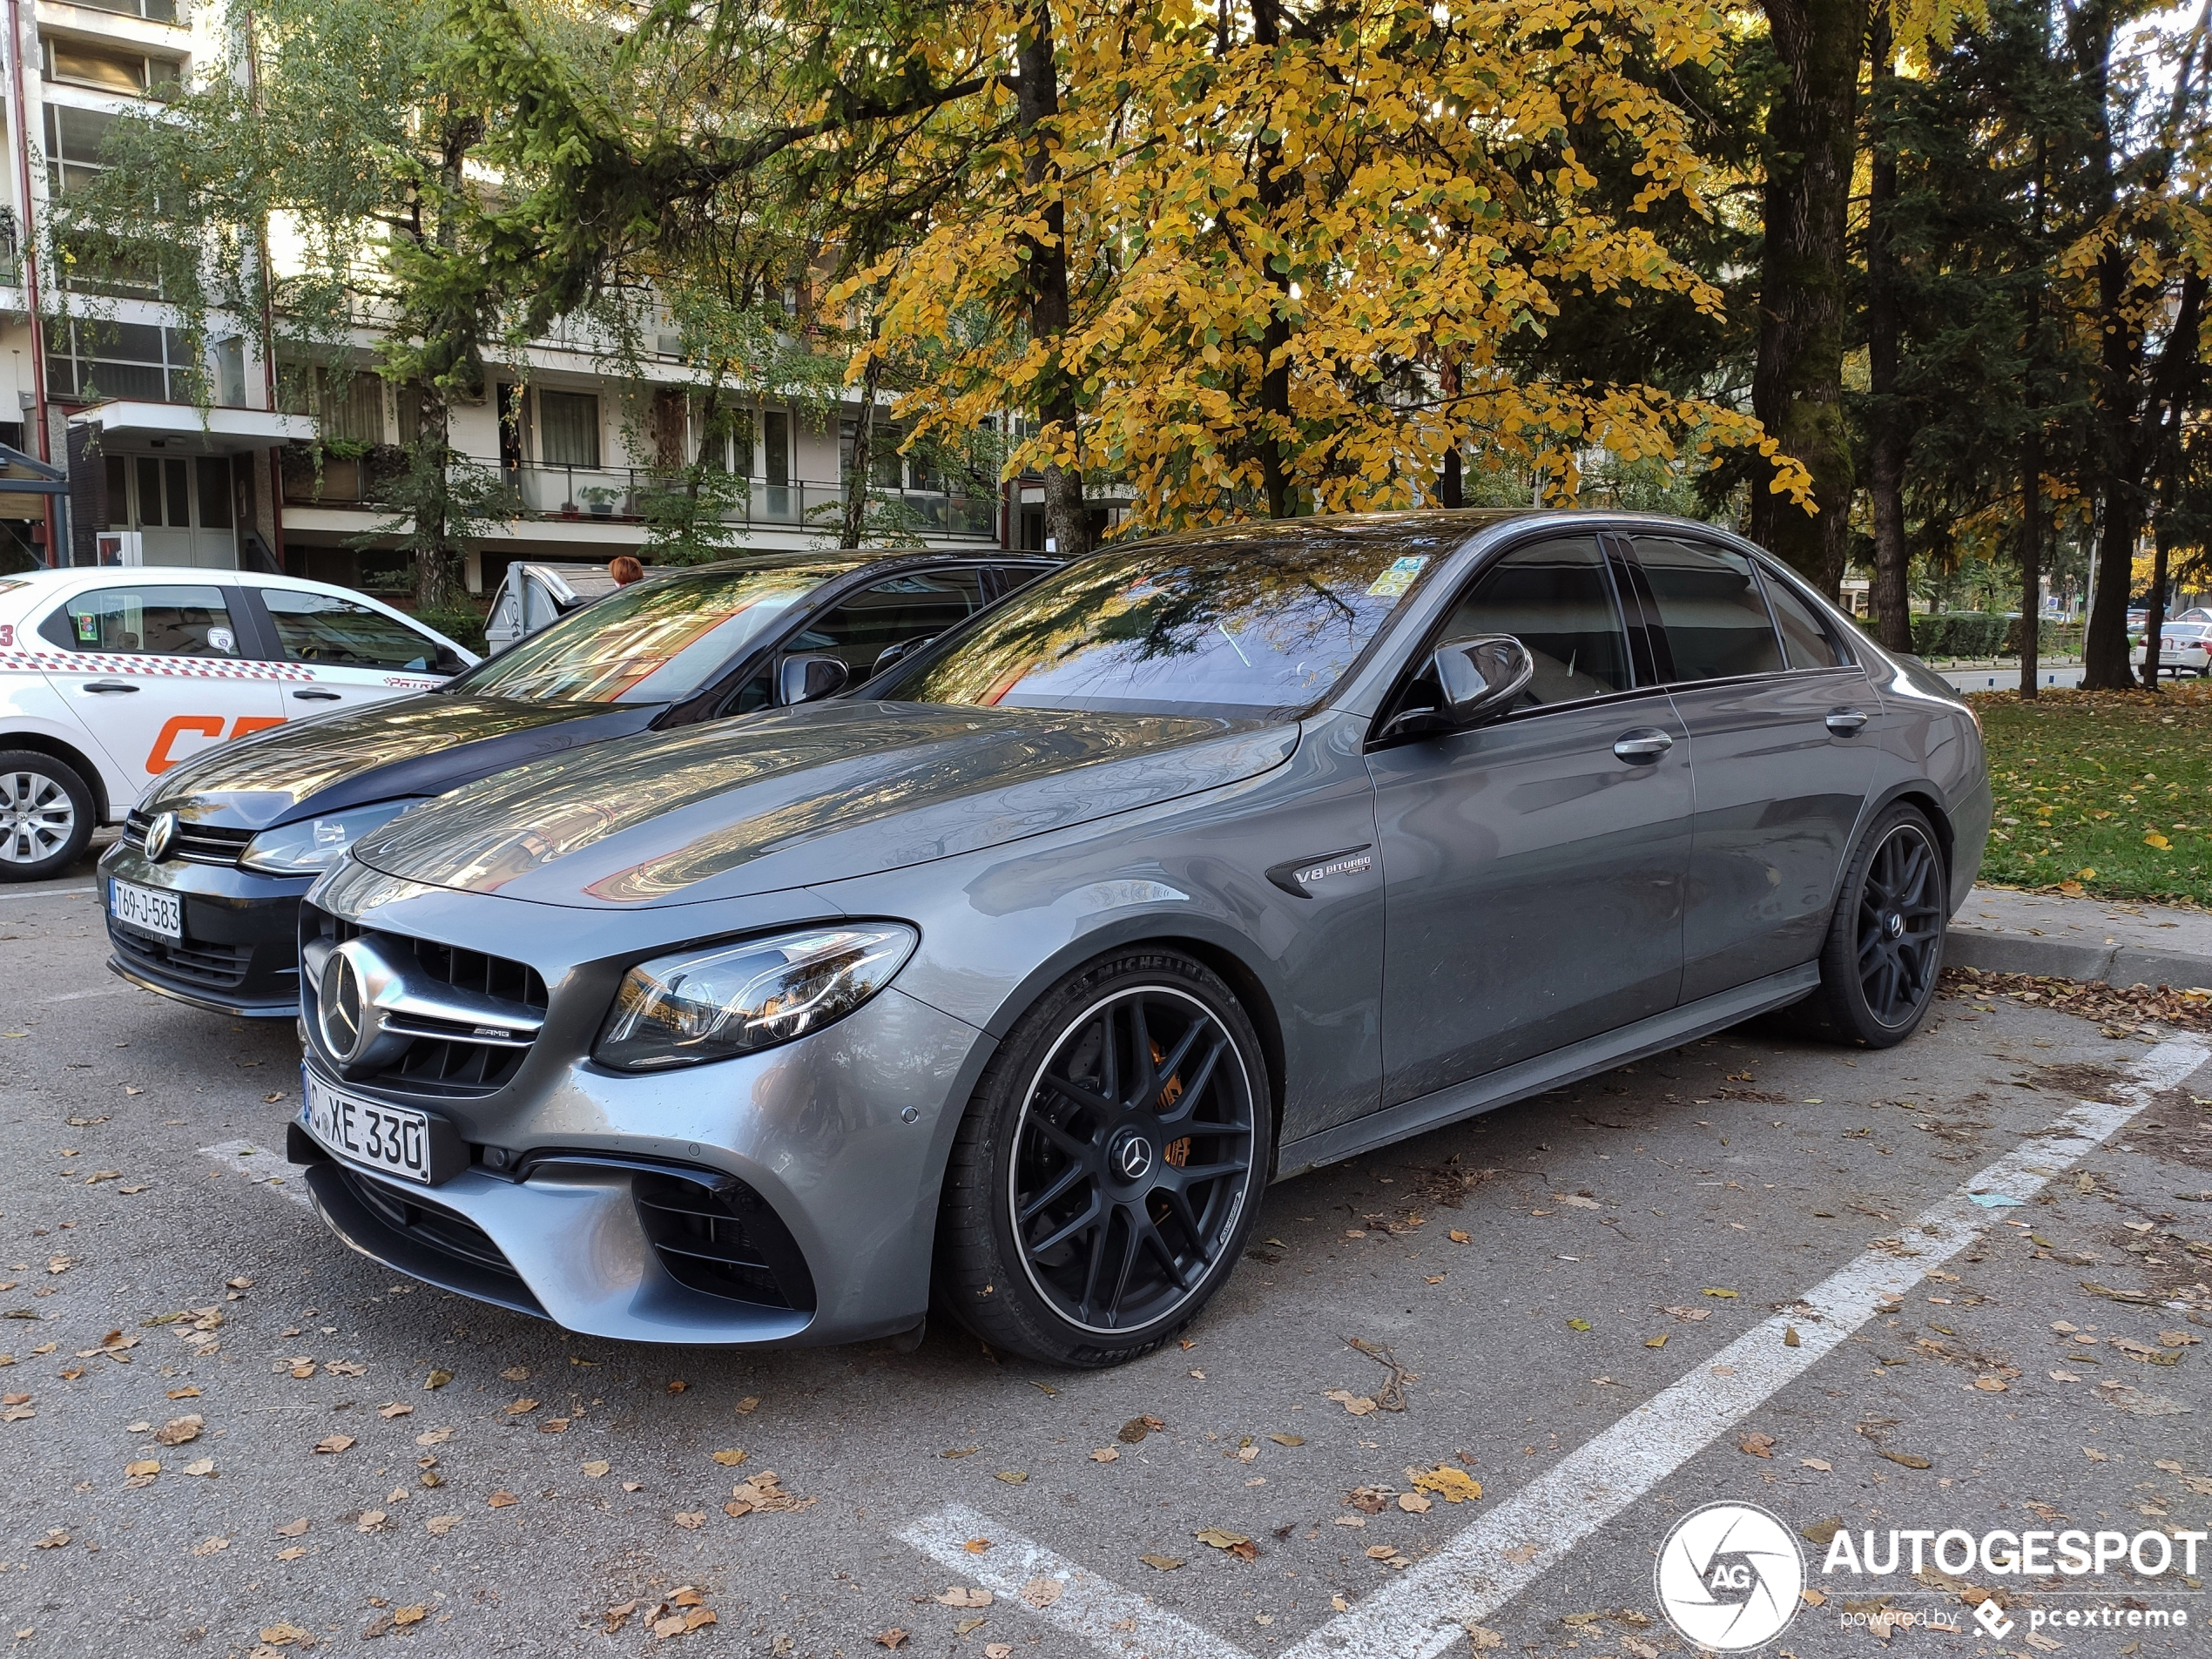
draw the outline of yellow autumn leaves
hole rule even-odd
[[[1060,113],[1025,141],[1002,117],[1011,85],[936,118],[901,154],[908,170],[982,144],[917,238],[888,252],[844,291],[880,293],[879,354],[917,364],[899,411],[911,431],[968,432],[1008,407],[1034,407],[1044,381],[1074,388],[1077,416],[1026,437],[1015,464],[1055,462],[1124,481],[1140,525],[1205,523],[1250,515],[1272,486],[1320,510],[1399,508],[1430,499],[1447,452],[1456,447],[1474,467],[1544,475],[1571,495],[1580,455],[1600,445],[1628,461],[1775,445],[1740,411],[1639,385],[1564,383],[1526,375],[1509,359],[1516,336],[1541,334],[1568,294],[1683,296],[1714,313],[1719,299],[1638,218],[1662,199],[1703,199],[1687,113],[1664,94],[1666,68],[1710,60],[1722,45],[1723,18],[1697,0],[1440,0],[1424,5],[1353,0],[1323,30],[1261,28],[1259,8],[1119,0],[1103,7],[1052,6]],[[1009,67],[1035,8],[1011,3],[948,9],[921,53],[934,61]],[[1070,314],[1057,334],[1033,329],[1028,267],[1056,213],[1064,224]],[[1625,213],[1593,171],[1599,154],[1637,193]],[[1803,496],[1804,475],[1788,465],[1777,488]]]

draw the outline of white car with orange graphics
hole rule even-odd
[[[474,654],[404,614],[352,590],[298,578],[191,567],[72,569],[0,577],[0,881],[37,880],[59,873],[83,853],[98,824],[119,822],[151,779],[218,743],[266,727],[434,688],[477,660]]]

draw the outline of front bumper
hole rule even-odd
[[[329,1086],[355,1096],[431,1111],[451,1123],[468,1150],[463,1172],[427,1188],[341,1160],[293,1123],[287,1156],[309,1164],[308,1184],[322,1218],[353,1249],[415,1278],[595,1336],[640,1341],[759,1345],[857,1341],[912,1329],[926,1313],[939,1186],[950,1140],[991,1044],[978,1030],[891,989],[821,1033],[764,1053],[658,1076],[612,1074],[582,1057],[533,1054],[510,1082],[480,1098],[442,1098],[341,1079],[312,1035],[308,1063]],[[537,1046],[553,1048],[561,1035],[550,1022]]]
[[[149,860],[139,848],[119,840],[98,861],[103,912],[106,912],[109,880],[118,879],[179,895],[184,937],[180,942],[124,927],[107,914],[111,970],[132,984],[211,1011],[246,1018],[293,1019],[299,1008],[298,910],[313,878],[277,878],[239,867],[179,859]]]

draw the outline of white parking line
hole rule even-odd
[[[133,985],[120,984],[88,990],[58,995],[41,999],[44,1004],[51,1004],[129,994],[143,988]]]
[[[266,1186],[284,1198],[302,1207],[310,1207],[311,1201],[304,1181],[305,1169],[287,1161],[280,1155],[260,1148],[249,1140],[237,1139],[200,1150],[204,1157],[245,1176],[249,1182]]]
[[[1044,1580],[1059,1587],[1055,1597],[1033,1611],[1050,1623],[1103,1647],[1151,1659],[1216,1659],[1236,1651],[1232,1644],[1027,1539],[995,1527],[978,1511],[954,1505],[902,1530],[900,1539],[940,1563],[960,1580],[980,1585],[1002,1602],[1026,1606],[1022,1592]],[[992,1540],[991,1548],[979,1554],[966,1551],[965,1543],[982,1537]]]
[[[1474,1623],[1487,1619],[1589,1537],[1848,1339],[1852,1332],[1992,1225],[1992,1214],[1967,1195],[2002,1195],[2024,1202],[2114,1135],[2160,1091],[2181,1082],[2212,1056],[2212,1050],[2192,1038],[2161,1042],[2137,1062],[2117,1103],[2080,1102],[2051,1127],[1993,1163],[1900,1230],[1912,1259],[1869,1251],[1584,1445],[1381,1588],[1282,1652],[1282,1659],[1433,1659]],[[957,1506],[905,1529],[900,1537],[944,1566],[1010,1600],[1030,1577],[1053,1577],[1067,1588],[1040,1615],[1103,1647],[1158,1659],[1228,1659],[1246,1650]],[[963,1552],[964,1541],[990,1536],[994,1547],[982,1557]],[[1789,1326],[1799,1328],[1799,1346],[1784,1345]]]

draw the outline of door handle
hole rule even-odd
[[[325,689],[312,688],[297,690],[291,694],[296,700],[342,700],[341,694],[334,691]]]
[[[86,693],[98,694],[136,693],[140,688],[134,684],[113,680],[105,680],[88,683],[82,688]]]
[[[1824,718],[1827,730],[1838,736],[1853,736],[1867,724],[1868,717],[1863,712],[1854,709],[1844,708],[1832,711]]]
[[[1672,747],[1674,739],[1665,732],[1654,728],[1639,728],[1622,734],[1613,746],[1613,752],[1619,759],[1635,764],[1654,763]]]

